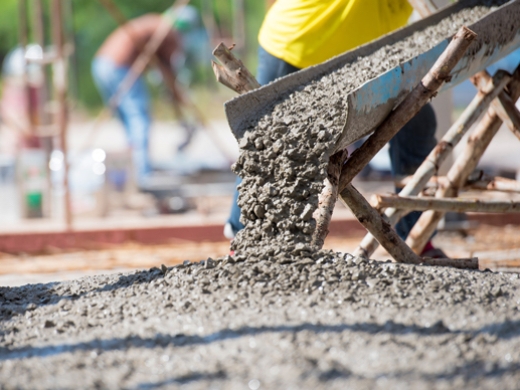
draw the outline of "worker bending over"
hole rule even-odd
[[[163,17],[159,14],[145,14],[126,23],[111,33],[98,50],[92,63],[92,75],[105,103],[109,103],[130,71],[132,65],[140,54],[160,24],[165,22]],[[119,99],[114,109],[122,122],[132,151],[132,158],[135,171],[135,179],[138,187],[143,187],[151,170],[148,148],[149,144],[150,114],[150,100],[148,91],[143,77],[139,76],[130,88]],[[172,65],[175,55],[181,51],[179,34],[172,28],[161,43],[155,53],[156,63],[165,80],[175,79]]]

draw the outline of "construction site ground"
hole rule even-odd
[[[258,389],[263,388],[449,388],[518,389],[520,368],[519,295],[520,226],[514,217],[472,215],[467,221],[449,221],[435,236],[434,243],[452,257],[479,256],[482,271],[469,271],[444,268],[354,261],[348,257],[326,257],[316,265],[234,262],[223,259],[229,252],[229,242],[219,236],[231,202],[228,197],[203,198],[194,211],[184,214],[146,218],[132,211],[117,211],[105,218],[80,218],[74,223],[78,231],[122,229],[153,232],[140,241],[97,244],[65,248],[47,244],[41,252],[6,252],[0,254],[0,382],[3,388],[114,388],[137,389],[168,388]],[[335,211],[332,231],[324,247],[345,253],[353,251],[364,233],[341,205]],[[63,232],[62,220],[2,224],[1,235],[20,235],[28,243],[50,231]],[[510,166],[500,167],[513,172],[518,165],[517,141],[505,130],[486,159],[491,164],[508,160]],[[177,232],[212,227],[196,239],[174,238],[161,243],[151,243],[160,230]],[[393,192],[392,182],[359,182],[355,184],[368,199],[372,192]],[[179,266],[186,260],[196,262],[213,258],[216,264]],[[385,261],[390,257],[380,248],[372,258]],[[510,195],[498,195],[498,199],[509,199]]]
[[[0,254],[0,286],[16,286],[32,283],[43,283],[68,280],[90,275],[122,272],[157,267],[161,265],[172,266],[181,263],[185,260],[204,260],[209,257],[214,258],[222,257],[229,253],[229,241],[225,239],[219,242],[173,242],[166,244],[149,245],[137,243],[126,243],[85,250],[64,250],[56,248],[42,254]],[[520,226],[509,225],[502,227],[483,225],[475,225],[471,228],[439,232],[434,239],[435,246],[442,248],[450,257],[463,258],[476,256],[490,269],[512,272],[520,271]],[[347,237],[331,236],[327,240],[324,248],[347,253],[353,252],[362,237],[359,233]],[[377,259],[388,259],[389,255],[380,247],[373,257]]]
[[[90,243],[82,247],[61,248],[49,245],[39,253],[0,253],[0,382],[5,389],[105,388],[144,389],[166,388],[215,389],[307,388],[311,389],[376,388],[441,388],[518,389],[520,367],[519,296],[520,226],[513,217],[470,215],[467,220],[449,220],[434,238],[434,243],[453,257],[479,256],[482,270],[470,271],[438,267],[410,266],[384,262],[390,257],[380,248],[372,257],[383,262],[361,262],[344,256],[356,247],[364,231],[346,208],[338,204],[325,247],[342,255],[327,255],[314,265],[242,262],[235,263],[225,257],[229,252],[229,241],[222,238],[222,224],[227,215],[230,196],[204,200],[193,211],[179,215],[144,217],[134,211],[121,211],[104,219],[77,219],[77,230],[125,228],[144,242]],[[41,220],[12,229],[28,243],[49,234]],[[392,182],[356,182],[365,196],[392,191]],[[200,234],[192,239],[171,238],[161,243],[152,243],[161,232],[178,233]],[[63,231],[63,223],[57,220],[55,230]]]
[[[517,389],[520,382],[520,281],[518,273],[459,270],[451,268],[402,265],[389,262],[360,261],[341,254],[325,253],[317,263],[307,264],[306,259],[290,264],[223,257],[228,252],[228,242],[209,243],[174,243],[150,246],[130,243],[109,248],[36,255],[1,255],[2,275],[0,284],[14,287],[0,287],[0,382],[5,389],[25,388],[44,389],[66,388],[155,389],[163,388],[212,389],[342,389],[346,388],[373,389],[450,389],[454,388]],[[450,255],[503,254],[510,248],[515,248],[520,231],[518,226],[494,227],[484,225],[475,228],[439,233],[434,240]],[[361,237],[331,237],[325,245],[337,251],[351,251]],[[386,255],[380,252],[374,258],[386,259]]]
[[[18,286],[30,283],[43,283],[75,279],[83,276],[123,272],[179,264],[186,260],[197,261],[224,256],[229,253],[230,242],[223,235],[223,224],[227,217],[232,195],[210,195],[191,198],[192,209],[184,214],[143,216],[143,209],[119,205],[104,218],[83,216],[75,219],[74,228],[77,244],[66,245],[68,234],[62,219],[26,220],[0,225],[0,286]],[[445,222],[433,239],[435,246],[442,248],[448,256],[455,258],[479,257],[482,269],[503,270],[514,272],[520,269],[520,219],[517,214],[470,214],[464,219]],[[338,202],[334,213],[329,235],[324,248],[351,254],[366,232],[347,208]],[[355,185],[368,200],[373,193],[386,194],[394,192],[393,183],[388,175],[385,180],[356,180]],[[516,146],[517,140],[510,140],[510,132],[501,132],[486,165],[492,167],[492,157],[498,153],[497,148],[506,145],[510,141]],[[497,200],[519,200],[519,195],[505,193],[489,192],[479,196]],[[392,257],[380,246],[372,258],[384,261]],[[477,194],[470,192],[460,195],[471,198]],[[512,171],[513,166],[506,165],[501,168]],[[142,199],[135,201],[130,202],[143,203]],[[87,234],[82,240],[81,233]]]

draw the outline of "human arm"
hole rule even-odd
[[[175,101],[177,101],[181,103],[185,102],[182,94],[177,85],[176,79],[176,75],[170,64],[160,59],[155,62],[161,73],[164,82],[168,90],[171,94]]]
[[[164,39],[156,54],[156,64],[161,73],[165,85],[176,101],[183,102],[182,94],[177,86],[176,79],[177,76],[173,67],[172,66],[172,59],[182,50],[180,38],[177,32],[173,30],[171,30]]]
[[[277,0],[266,0],[265,2],[266,6],[266,10],[270,8],[275,2]]]

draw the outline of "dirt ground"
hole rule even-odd
[[[196,243],[189,241],[176,240],[164,245],[145,245],[134,243],[112,245],[86,250],[64,250],[55,248],[39,254],[14,254],[0,253],[0,286],[19,286],[29,283],[40,283],[76,279],[83,276],[144,269],[162,265],[173,266],[181,263],[185,260],[203,260],[209,257],[214,258],[223,257],[229,253],[229,241]],[[443,249],[450,257],[461,258],[477,256],[485,269],[511,271],[520,270],[520,227],[511,225],[500,227],[482,225],[471,228],[439,232],[434,239],[435,245]],[[324,248],[351,254],[363,236],[355,235],[348,237],[331,236],[327,238]],[[391,258],[384,249],[379,248],[372,258],[379,260],[386,260]]]
[[[2,388],[113,388],[136,389],[169,388],[208,389],[315,388],[448,388],[517,389],[520,382],[520,280],[518,274],[461,270],[360,260],[334,252],[325,252],[317,262],[304,258],[295,263],[279,264],[239,256],[160,269],[161,263],[177,263],[179,259],[227,250],[227,243],[189,246],[180,254],[182,244],[146,248],[131,243],[125,247],[75,253],[63,253],[33,257],[42,268],[44,259],[88,267],[106,263],[124,265],[156,266],[149,270],[85,277],[71,281],[0,288],[0,382]],[[496,228],[482,227],[462,234],[441,232],[435,241],[444,243],[447,252],[505,250],[514,248],[520,231],[518,227]],[[328,246],[344,247],[356,244],[347,240],[329,239]],[[15,258],[4,255],[1,263],[15,262]],[[29,264],[30,257],[26,257],[22,262]]]

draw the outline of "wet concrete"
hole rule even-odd
[[[451,18],[428,35],[424,32],[399,47],[386,48],[375,57],[362,59],[354,68],[343,69],[299,89],[274,106],[241,140],[242,154],[234,169],[245,178],[239,203],[243,207],[246,229],[235,240],[236,257],[133,273],[85,278],[76,281],[0,289],[0,382],[3,388],[109,388],[142,389],[177,387],[203,389],[282,388],[286,389],[403,388],[463,388],[516,389],[520,380],[520,281],[517,275],[365,261],[345,254],[314,250],[309,243],[315,224],[312,217],[322,185],[326,163],[346,118],[342,98],[347,89],[387,69],[387,62],[413,55],[413,44],[430,45],[430,40],[441,39],[488,11],[485,7],[477,7]]]
[[[260,118],[253,118],[239,141],[241,155],[232,170],[243,178],[238,203],[242,210],[242,222],[247,227],[234,239],[233,248],[238,252],[251,254],[261,258],[280,258],[310,256],[316,250],[309,245],[317,222],[311,217],[318,206],[318,196],[322,189],[329,157],[333,153],[338,139],[342,134],[348,114],[345,110],[348,93],[367,81],[426,51],[453,34],[463,25],[470,25],[505,1],[488,1],[476,6],[469,6],[447,17],[437,24],[416,32],[408,38],[377,50],[369,56],[358,59],[305,84],[282,96],[269,107]]]
[[[501,274],[367,261],[329,252],[315,261],[305,258],[284,265],[270,260],[253,262],[242,257],[179,266],[162,271],[158,269],[127,274],[83,278],[78,281],[0,289],[0,382],[5,389],[18,388],[50,389],[61,388],[114,388],[135,389],[183,387],[197,389],[282,388],[286,389],[403,388],[486,388],[515,389],[520,381],[520,281],[517,274]]]

